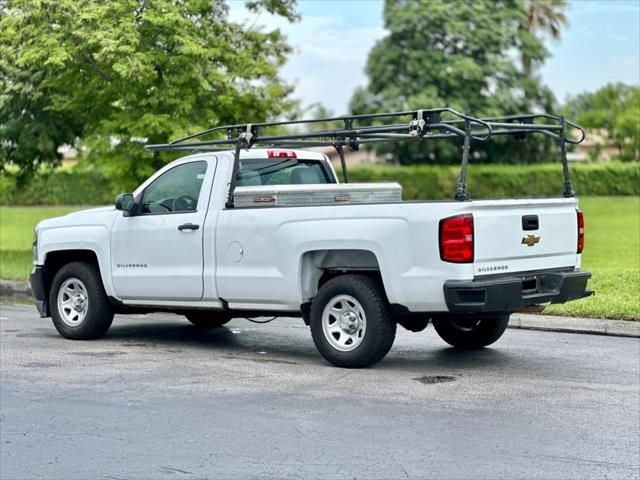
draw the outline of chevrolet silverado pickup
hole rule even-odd
[[[222,127],[227,138],[195,141],[200,134],[149,149],[197,151],[166,165],[130,193],[119,195],[115,205],[81,211],[41,222],[36,226],[31,284],[40,316],[51,316],[57,332],[69,339],[96,339],[106,334],[116,313],[176,312],[200,328],[220,327],[234,317],[299,316],[309,325],[316,348],[329,362],[341,367],[365,367],[380,361],[392,347],[398,324],[412,331],[424,330],[430,321],[441,338],[456,348],[480,348],[495,342],[504,332],[511,313],[530,307],[579,299],[591,294],[586,285],[591,274],[580,269],[585,227],[566,169],[565,124],[561,117],[541,116],[548,123],[540,124],[534,115],[480,120],[444,108],[385,115],[410,115],[408,123],[353,125],[360,117],[339,117],[344,126],[335,130],[285,135],[261,135],[262,124]],[[328,144],[338,149],[347,181],[343,147],[355,149],[362,144],[384,141],[425,141],[431,138],[463,138],[463,166],[456,196],[450,201],[403,201],[400,184],[359,184],[340,182],[327,156],[313,148]],[[538,133],[560,139],[566,183],[562,198],[471,200],[464,184],[470,145],[500,134],[523,135]]]

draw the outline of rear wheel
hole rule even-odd
[[[96,265],[86,262],[73,262],[63,266],[54,277],[49,295],[49,302],[54,326],[61,335],[69,339],[96,339],[101,337],[108,331],[113,319],[113,310],[104,290],[99,271]]]
[[[413,313],[411,314],[403,315],[396,318],[397,323],[406,329],[412,332],[419,332],[425,330],[429,323],[430,318],[427,314],[421,313]]]
[[[323,357],[336,366],[350,368],[367,367],[381,360],[387,354],[394,342],[396,330],[396,322],[392,317],[384,291],[379,281],[363,275],[353,275],[349,274],[334,278],[321,287],[312,303],[310,313],[310,324],[313,341]]]
[[[194,325],[201,328],[216,328],[222,326],[230,321],[231,317],[227,313],[223,312],[209,311],[204,310],[202,311],[192,311],[185,313],[185,317]]]
[[[498,340],[503,334],[508,324],[510,314],[504,314],[480,319],[466,318],[457,318],[447,315],[436,315],[432,320],[434,328],[438,334],[444,341],[457,348],[470,349],[477,349],[491,344]]]

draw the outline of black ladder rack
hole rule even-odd
[[[348,183],[348,177],[344,153],[344,147],[357,151],[360,145],[386,142],[419,141],[452,138],[464,138],[460,175],[455,194],[455,200],[469,200],[466,188],[466,177],[471,141],[487,141],[493,136],[510,135],[519,137],[536,132],[559,141],[564,180],[563,197],[575,197],[570,178],[566,153],[566,143],[577,144],[584,140],[585,133],[583,128],[559,116],[543,113],[484,118],[477,118],[446,107],[435,109],[423,109],[395,112],[344,116],[319,119],[239,124],[216,127],[180,138],[167,144],[148,145],[144,148],[150,151],[188,151],[193,152],[235,150],[234,163],[227,203],[227,207],[233,207],[233,197],[241,150],[256,147],[298,148],[328,146],[334,147],[340,156],[344,178]],[[276,135],[267,133],[270,127],[298,127],[305,126],[309,131]],[[314,125],[329,122],[341,123],[343,128],[313,130]],[[577,140],[566,137],[566,127],[578,130],[581,134]],[[224,138],[205,140],[201,138],[223,134]],[[452,118],[442,120],[443,114]]]

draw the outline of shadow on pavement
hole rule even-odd
[[[105,338],[92,342],[78,342],[86,345],[90,343],[96,346],[96,356],[102,350],[116,347],[124,352],[128,348],[163,349],[165,355],[188,354],[190,349],[196,351],[209,351],[232,358],[297,365],[334,367],[322,358],[315,348],[308,330],[300,320],[300,328],[289,321],[282,329],[240,323],[235,320],[229,325],[210,329],[195,327],[180,317],[162,319],[141,317],[117,318]],[[501,348],[501,341],[490,347],[478,350],[459,350],[446,346],[433,336],[423,332],[411,335],[413,340],[409,346],[399,341],[383,361],[369,368],[378,371],[442,372],[468,369],[506,367],[512,370],[527,372],[535,370],[538,359],[519,357],[511,349]],[[62,342],[69,342],[59,336],[49,319],[38,319],[43,325],[9,333],[20,337],[49,338],[56,337]]]
[[[270,358],[276,357],[284,363],[317,365],[322,364],[330,366],[317,352],[308,332],[304,331],[305,335],[292,337],[290,328],[285,332],[274,329],[264,329],[235,325],[209,329],[198,328],[189,324],[179,324],[169,321],[162,323],[152,320],[147,323],[142,319],[133,323],[124,323],[113,325],[104,340],[118,341],[121,347],[133,346],[148,347],[182,347],[186,353],[189,348],[219,351],[230,356],[261,353],[268,353]],[[425,341],[423,348],[413,348],[409,350],[393,349],[383,361],[371,368],[378,370],[417,370],[481,368],[506,366],[530,370],[534,365],[512,354],[500,349],[499,344],[479,350],[459,350],[449,347],[434,347],[433,341]]]
[[[382,369],[403,370],[408,368],[412,370],[435,370],[485,368],[505,367],[530,370],[533,366],[514,355],[501,350],[498,346],[475,350],[458,350],[450,347],[440,348],[434,348],[432,344],[425,344],[424,350],[400,351],[391,351],[381,365]]]
[[[127,323],[114,324],[104,338],[104,341],[117,342],[119,347],[125,348],[133,346],[144,347],[179,347],[186,353],[189,349],[212,350],[231,356],[268,353],[271,359],[275,356],[283,360],[291,359],[291,363],[302,363],[317,364],[322,360],[308,335],[291,337],[291,328],[286,333],[273,329],[249,329],[245,326],[234,325],[208,329],[195,327],[186,322],[180,325],[170,321],[159,323],[152,319],[150,323],[141,319],[135,323]]]

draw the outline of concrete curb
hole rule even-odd
[[[512,314],[509,324],[509,328],[515,328],[558,332],[579,333],[632,337],[640,337],[640,322],[636,321],[612,320],[554,316],[548,315]],[[29,282],[14,280],[0,280],[0,295],[8,296],[31,297],[31,288]]]
[[[582,333],[631,337],[640,337],[640,322],[620,320],[566,317],[547,315],[519,314],[512,314],[508,327],[536,330],[575,333]]]
[[[8,280],[0,279],[0,295],[5,296],[12,296],[16,295],[23,296],[31,296],[32,294],[31,287],[28,281],[12,280]]]

